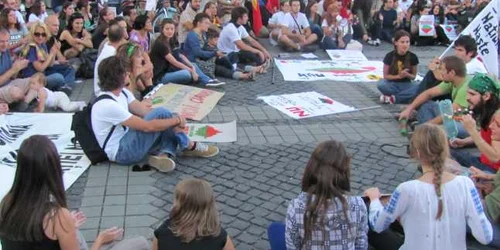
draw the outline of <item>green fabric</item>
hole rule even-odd
[[[469,83],[469,88],[481,94],[488,92],[498,96],[500,88],[500,86],[498,82],[494,79],[486,74],[480,73],[476,73],[472,79]]]
[[[452,96],[452,101],[453,103],[458,105],[461,107],[465,108],[469,106],[467,100],[467,94],[468,84],[471,79],[471,77],[470,76],[466,76],[461,84],[457,87],[455,87],[452,83],[446,82],[441,82],[438,86],[443,93],[443,95],[446,94],[451,94]]]
[[[494,187],[493,191],[485,197],[485,201],[486,211],[489,217],[495,221],[500,217],[500,171],[498,171],[496,175],[493,183]]]

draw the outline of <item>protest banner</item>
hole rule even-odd
[[[188,123],[186,126],[185,132],[192,141],[205,142],[233,142],[237,140],[237,136],[236,121],[232,121],[232,122],[220,124],[198,124]]]
[[[418,22],[419,26],[419,36],[434,36],[436,33],[434,24],[435,18],[434,20],[434,15],[422,15],[419,20]]]
[[[295,119],[307,118],[332,114],[355,111],[355,108],[343,104],[316,92],[301,92],[303,93],[257,97],[269,105],[275,108],[289,116]]]
[[[203,119],[213,109],[224,94],[216,91],[183,85],[170,83],[170,84],[156,86],[145,98],[151,99],[154,107],[164,107],[174,113],[176,113],[188,119],[199,121]]]
[[[460,35],[469,35],[473,37],[477,44],[478,59],[483,62],[488,72],[498,77],[498,32],[500,1],[498,0],[493,0],[484,8],[462,32]],[[440,57],[441,58],[455,45],[452,42],[449,47],[444,51]]]
[[[378,61],[358,61],[354,62],[342,61],[320,60],[280,60],[276,59],[276,65],[283,75],[285,81],[309,81],[328,80],[352,82],[371,82],[380,80],[383,76],[383,63]]]
[[[440,25],[440,26],[443,30],[448,39],[451,41],[455,40],[457,38],[456,27],[455,25]]]
[[[54,143],[60,155],[64,184],[67,190],[87,169],[90,165],[90,162],[78,144],[74,145],[71,141],[75,134],[70,130],[72,119],[72,114],[64,113],[13,113],[0,116],[0,200],[9,191],[13,182],[15,174],[17,153],[20,146],[23,141],[33,135],[45,135]],[[48,121],[57,121],[52,123],[48,127]]]
[[[368,60],[364,54],[360,51],[356,50],[326,50],[327,53],[332,60],[333,61],[368,61]]]

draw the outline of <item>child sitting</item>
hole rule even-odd
[[[235,249],[231,240],[227,233],[221,226],[217,209],[215,203],[215,199],[211,185],[206,181],[199,179],[188,179],[180,182],[176,187],[173,207],[169,217],[154,233],[153,244],[152,249],[161,250],[172,249],[181,250],[185,249],[228,250],[233,250]]]

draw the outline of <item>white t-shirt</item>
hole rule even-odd
[[[98,96],[100,92],[98,72],[98,68],[100,64],[103,60],[112,56],[116,55],[116,48],[112,46],[108,42],[104,44],[104,45],[101,52],[96,60],[95,66],[94,69],[94,93],[97,97]]]
[[[470,61],[466,64],[467,75],[473,75],[477,73],[487,73],[487,71],[483,63],[476,58],[478,57],[475,57]]]
[[[453,179],[441,185],[443,204],[442,216],[437,220],[438,201],[434,185],[417,180],[408,181],[399,185],[392,195],[391,199],[385,207],[377,200],[371,202],[369,209],[369,222],[372,229],[380,233],[398,218],[405,232],[405,241],[399,250],[411,250],[432,249],[447,250],[466,249],[466,225],[470,227],[473,235],[481,244],[488,244],[492,239],[492,227],[485,214],[477,191],[471,179],[464,176],[457,176]]]
[[[24,18],[21,12],[17,10],[16,9],[15,14],[17,19],[19,23],[23,26],[24,26],[25,22]]]
[[[47,16],[48,18],[48,14],[47,13],[43,13],[39,16],[38,16],[33,13],[32,13],[29,15],[28,22],[39,22],[37,21],[44,22],[46,18]]]
[[[102,92],[101,95],[106,94],[111,96],[116,100],[105,99],[98,102],[93,105],[91,113],[91,118],[92,128],[98,142],[102,149],[105,140],[109,133],[113,125],[117,125],[106,146],[105,151],[108,157],[111,161],[115,161],[117,152],[119,148],[121,138],[125,135],[129,128],[121,126],[120,124],[130,118],[133,114],[129,112],[128,105],[136,100],[135,99],[132,93],[123,87],[123,91],[127,94],[127,98],[122,92],[118,97],[111,92]]]
[[[291,32],[293,32],[300,33],[304,34],[304,30],[309,27],[309,22],[307,18],[304,14],[300,12],[298,13],[296,18],[294,18],[290,12],[285,15],[284,20],[285,24]],[[300,32],[299,31],[300,28]]]
[[[275,25],[278,24],[284,25],[285,23],[285,17],[286,13],[282,11],[280,11],[275,13],[274,13],[270,19],[269,19],[268,23],[271,24]]]
[[[241,24],[237,29],[234,23],[228,23],[221,31],[217,46],[219,50],[225,53],[237,52],[241,50],[236,46],[235,42],[244,39],[245,39],[250,36],[249,35],[244,27]]]

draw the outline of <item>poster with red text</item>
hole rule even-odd
[[[289,116],[295,119],[301,119],[332,114],[355,111],[355,108],[343,104],[316,92],[302,92],[302,93],[268,96],[258,97],[269,105],[275,108]]]
[[[199,121],[209,114],[212,109],[213,109],[224,94],[216,91],[194,87],[170,83],[165,85],[159,85],[144,97],[152,100],[153,107],[163,107],[188,119]]]
[[[192,141],[203,142],[217,142],[221,143],[230,142],[234,142],[237,140],[237,136],[236,121],[231,121],[233,122],[218,124],[200,124],[188,123],[186,126],[185,132]]]

